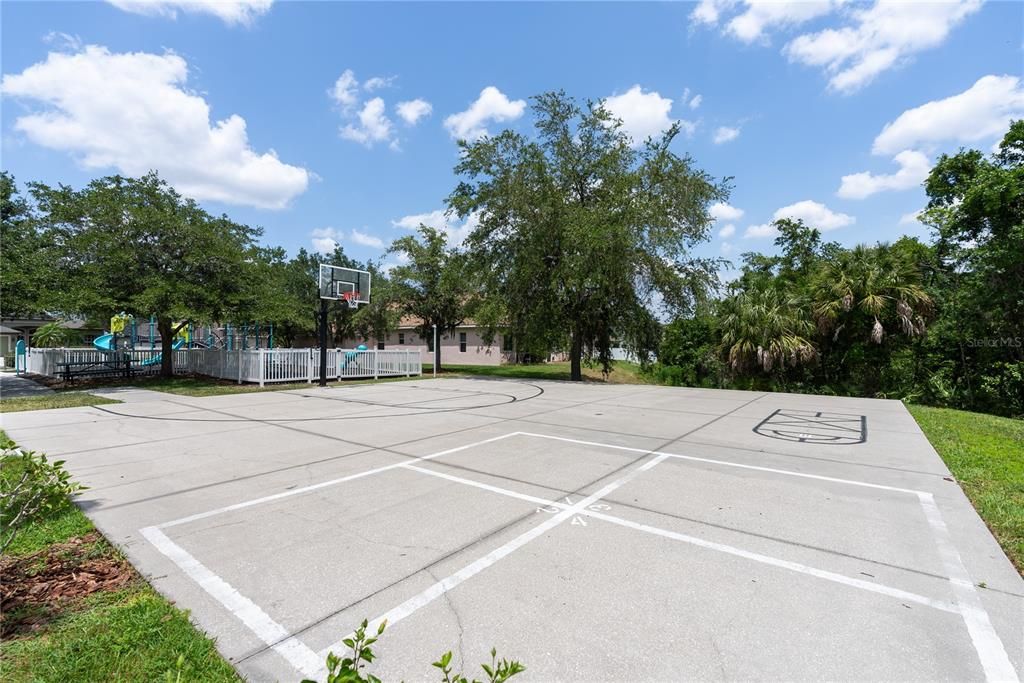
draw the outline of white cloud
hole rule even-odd
[[[713,141],[716,144],[721,144],[732,141],[739,137],[740,133],[740,128],[736,127],[721,126],[714,132]]]
[[[366,232],[363,232],[357,229],[353,229],[351,232],[351,240],[356,244],[369,247],[382,248],[385,246],[383,240]]]
[[[749,43],[762,39],[767,28],[797,25],[831,12],[837,3],[830,0],[746,0],[746,11],[732,18],[726,26],[726,32],[743,42]]]
[[[744,210],[734,207],[723,202],[718,202],[713,204],[709,208],[709,212],[712,218],[718,221],[736,221],[744,215]]]
[[[853,24],[836,29],[832,28],[799,36],[788,44],[784,51],[791,60],[808,65],[823,67],[830,76],[829,87],[837,92],[850,93],[868,84],[882,72],[905,61],[913,54],[942,44],[952,29],[981,7],[982,0],[960,0],[953,2],[920,3],[901,0],[878,0],[870,7],[856,6],[848,12]]]
[[[470,214],[465,220],[459,220],[456,216],[448,217],[445,209],[439,209],[427,213],[408,215],[391,222],[393,226],[409,230],[416,230],[422,224],[445,233],[450,244],[460,244],[479,224],[479,213]]]
[[[827,231],[847,226],[856,222],[855,218],[846,214],[834,212],[821,203],[810,200],[804,200],[779,209],[772,215],[775,220],[787,218],[801,220],[810,227],[819,229],[823,231]]]
[[[729,255],[733,250],[733,245],[729,242],[723,241],[720,246],[721,253],[724,255]]]
[[[415,125],[419,119],[432,113],[432,105],[428,102],[422,99],[416,99],[409,101],[399,102],[396,106],[396,110],[399,116],[409,125]]]
[[[702,95],[699,94],[690,99],[689,104],[690,109],[697,109],[701,105],[702,101]]]
[[[640,85],[635,85],[623,94],[610,96],[604,100],[605,106],[612,115],[622,120],[624,132],[630,137],[635,146],[641,146],[648,137],[658,137],[675,122],[669,116],[673,103],[672,99],[662,97],[656,90],[644,93]],[[696,126],[691,121],[681,120],[679,122],[683,130],[690,136]]]
[[[444,123],[452,138],[474,141],[488,135],[487,125],[491,122],[498,123],[517,119],[522,116],[526,108],[526,102],[522,100],[511,100],[496,87],[488,86],[483,89],[478,97],[467,110],[448,116]]]
[[[391,87],[396,77],[393,76],[389,77],[381,77],[372,77],[368,79],[363,83],[363,87],[367,92],[371,92],[380,89]]]
[[[256,19],[270,10],[273,0],[106,0],[119,9],[137,14],[175,18],[178,12],[211,14],[219,18],[229,25],[251,25]]]
[[[244,118],[236,114],[211,124],[209,103],[187,88],[188,64],[177,54],[113,53],[103,46],[88,46],[78,53],[49,52],[46,60],[26,68],[21,74],[4,75],[1,88],[4,95],[41,105],[16,119],[13,127],[41,146],[70,153],[85,170],[114,169],[126,175],[139,176],[154,168],[181,193],[194,198],[265,208],[283,208],[289,201],[306,190],[311,174],[306,169],[281,162],[273,150],[259,154],[250,147]]]
[[[756,224],[748,226],[743,235],[744,238],[754,238],[773,237],[779,233],[773,224],[767,223],[765,224]]]
[[[899,221],[899,225],[916,225],[920,224],[920,218],[923,210],[918,210],[902,215]]]
[[[340,131],[341,137],[371,147],[378,142],[390,142],[393,147],[397,144],[397,140],[393,140],[393,126],[391,120],[385,115],[385,104],[382,98],[377,97],[366,102],[358,115],[358,123],[354,125],[350,123],[342,127]]]
[[[872,151],[876,154],[894,154],[901,150],[934,145],[945,142],[971,143],[1005,133],[1011,119],[1024,117],[1024,91],[1019,77],[987,75],[981,78],[968,90],[944,99],[932,101],[904,112],[892,122],[888,123],[874,141]]]
[[[869,172],[864,172],[843,176],[837,195],[842,198],[851,199],[863,199],[879,192],[890,190],[904,190],[919,186],[926,179],[930,169],[929,159],[924,153],[906,149],[895,156],[894,160],[900,167],[896,173],[887,175],[874,175]]]
[[[691,13],[690,18],[696,23],[712,25],[717,23],[722,12],[736,3],[736,0],[701,0]]]
[[[719,232],[719,237],[723,238],[723,239],[732,237],[736,233],[736,228],[734,224],[731,223],[724,226]]]
[[[358,100],[358,95],[357,91],[359,84],[352,70],[347,68],[339,77],[328,93],[343,110],[349,110],[357,104]]]
[[[340,231],[330,227],[314,229],[311,234],[311,242],[313,250],[317,253],[324,254],[331,254],[339,244],[342,237]]]

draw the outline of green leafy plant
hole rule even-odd
[[[36,330],[32,337],[33,343],[36,347],[47,347],[51,348],[72,346],[81,343],[81,335],[77,330],[71,329],[66,327],[64,322],[60,321],[54,321],[42,325]]]
[[[325,683],[380,683],[380,679],[367,672],[362,671],[364,667],[371,663],[375,658],[371,646],[384,631],[387,624],[386,620],[379,625],[376,636],[366,637],[368,622],[365,618],[360,626],[351,637],[345,638],[342,642],[351,649],[351,655],[342,659],[330,651],[327,656],[327,664],[328,676]],[[305,679],[302,683],[317,683],[309,679]]]
[[[70,474],[63,468],[64,460],[49,462],[44,454],[14,449],[5,451],[3,459],[3,474],[0,479],[0,552],[5,551],[21,529],[31,523],[45,518],[69,505],[69,497],[85,489],[81,484],[71,481]]]
[[[327,678],[325,683],[381,683],[380,679],[364,670],[376,657],[371,647],[383,633],[387,625],[386,619],[380,624],[374,636],[367,637],[368,620],[364,620],[352,636],[341,641],[350,649],[350,655],[342,658],[329,651],[327,658]],[[496,649],[492,648],[490,664],[482,664],[481,667],[487,675],[486,683],[503,683],[526,669],[522,664],[514,660],[498,659]],[[432,664],[443,673],[442,683],[485,683],[476,679],[470,680],[461,673],[454,673],[451,664],[452,652],[448,651]],[[301,683],[318,683],[311,679],[304,679]]]
[[[497,659],[496,649],[492,648],[491,653],[492,659],[490,664],[482,664],[481,667],[487,675],[486,683],[502,683],[525,670],[524,666],[515,660]],[[460,673],[453,674],[451,664],[452,652],[448,651],[436,662],[431,664],[442,671],[443,676],[442,683],[483,683],[477,679],[470,681],[467,677]]]

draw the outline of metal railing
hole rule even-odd
[[[224,379],[261,384],[284,382],[311,382],[319,380],[319,349],[264,349],[228,351],[224,349],[180,349],[173,352],[173,374],[198,374]],[[327,380],[412,376],[422,374],[421,354],[416,350],[359,350],[329,349],[327,353]],[[115,353],[129,356],[132,375],[151,375],[161,373],[160,350],[139,350],[119,352],[104,352],[93,349],[32,349],[27,356],[27,372],[56,377],[61,376],[68,363],[101,366],[112,361]]]

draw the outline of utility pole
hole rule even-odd
[[[438,328],[437,324],[433,324],[434,345],[434,356],[432,364],[433,368],[433,377],[437,378],[438,367],[440,356],[440,350],[438,344]]]

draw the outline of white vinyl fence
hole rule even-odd
[[[319,349],[265,349],[229,351],[222,349],[180,349],[173,352],[173,370],[175,374],[198,374],[244,382],[264,384],[279,382],[311,382],[319,380]],[[421,356],[416,350],[355,350],[329,349],[327,353],[327,380],[405,376],[419,375],[422,371]],[[114,353],[88,349],[32,349],[28,355],[27,372],[57,377],[61,377],[70,362],[73,375],[88,376],[88,372],[115,372]],[[132,375],[160,374],[160,350],[122,352],[129,356]],[[117,370],[124,370],[124,362],[116,366]]]

